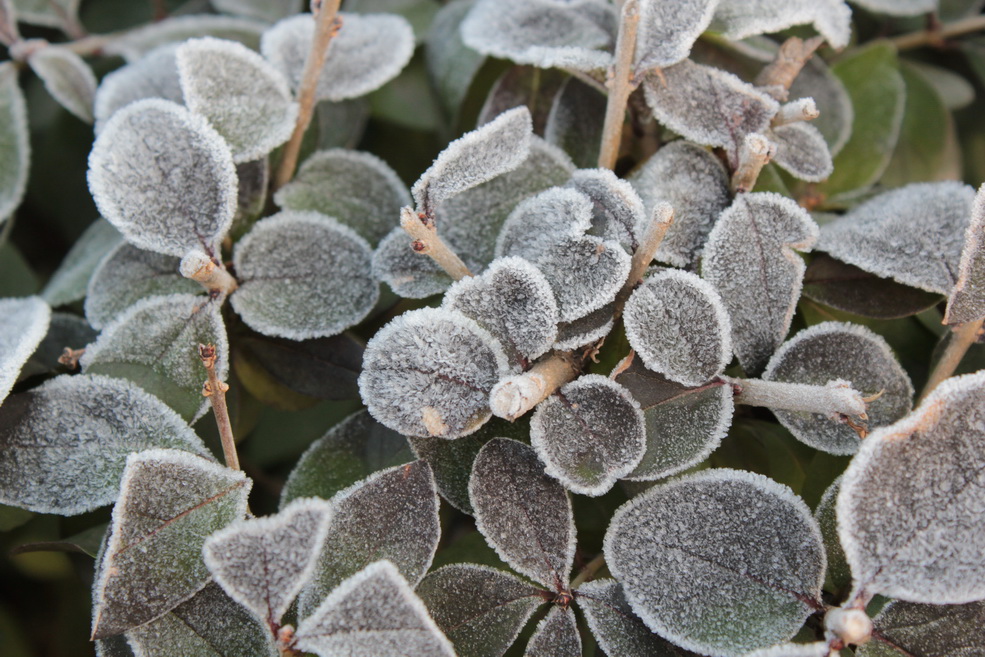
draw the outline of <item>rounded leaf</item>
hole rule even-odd
[[[268,26],[260,21],[237,17],[212,14],[185,14],[150,23],[140,28],[127,31],[125,35],[109,41],[103,52],[109,55],[119,55],[131,63],[139,59],[147,53],[165,44],[175,44],[193,38],[209,36],[238,41],[251,48],[257,49],[260,43],[261,34]]]
[[[51,309],[41,298],[37,297],[0,299],[0,404],[6,398],[15,383],[22,368],[46,335],[51,318]]]
[[[553,348],[560,351],[571,351],[595,342],[609,334],[615,323],[614,313],[615,307],[615,302],[611,302],[601,308],[571,322],[563,322],[558,325],[558,333]]]
[[[832,156],[824,137],[816,127],[803,122],[797,122],[772,129],[771,140],[778,146],[772,161],[798,179],[810,182],[818,182],[827,178],[833,171]]]
[[[554,245],[568,238],[581,236],[592,227],[593,206],[590,198],[582,192],[574,189],[552,187],[526,199],[517,204],[504,223],[496,242],[496,257],[515,256],[536,262]]]
[[[352,230],[332,219],[315,212],[284,211],[259,222],[235,247],[233,261],[240,286],[231,297],[232,306],[249,326],[260,333],[297,340],[335,335],[360,322],[373,308],[379,296],[379,286],[371,272],[372,251],[367,242]]]
[[[404,229],[398,226],[383,238],[373,255],[372,268],[374,277],[384,282],[398,295],[405,298],[422,299],[444,291],[453,283],[453,279],[431,258],[418,253],[412,249],[412,241]]]
[[[812,97],[821,115],[810,123],[824,136],[832,156],[837,155],[847,142],[852,133],[854,117],[854,109],[847,90],[841,80],[833,74],[823,59],[815,57],[809,60],[792,83],[789,92],[789,98]]]
[[[99,134],[111,116],[118,110],[138,100],[149,98],[159,98],[180,104],[184,102],[175,55],[178,44],[166,44],[149,52],[139,59],[108,74],[101,81],[95,95],[94,103],[95,133]]]
[[[534,632],[527,645],[524,657],[582,657],[582,645],[573,610],[569,607],[561,607],[555,605],[537,625]]]
[[[567,238],[550,247],[535,264],[544,274],[551,285],[558,303],[559,319],[566,322],[571,322],[602,308],[612,301],[625,282],[631,266],[631,258],[618,243],[589,235],[578,238]],[[579,275],[572,276],[573,271]]]
[[[640,71],[656,67],[667,67],[680,61],[689,55],[692,45],[708,26],[718,4],[718,0],[688,0],[672,3],[652,0],[641,4],[641,11],[635,57],[635,70]]]
[[[821,534],[806,505],[787,488],[759,474],[729,470],[708,470],[652,488],[624,505],[615,513],[605,538],[605,558],[614,576],[619,580],[634,611],[656,632],[679,646],[715,657],[730,657],[790,639],[812,612],[822,608],[820,598],[825,562]]]
[[[630,253],[635,252],[647,218],[647,214],[642,200],[630,183],[617,177],[610,169],[582,169],[574,171],[568,185],[586,195],[592,203],[592,221],[591,234],[619,243]]]
[[[856,649],[856,654],[862,657],[905,657],[918,654],[922,657],[979,657],[982,653],[981,629],[985,620],[985,600],[959,605],[924,605],[898,601],[892,601],[884,607],[873,620],[876,636],[874,640]]]
[[[841,49],[848,44],[851,33],[851,9],[841,0],[719,0],[712,27],[721,31],[726,38],[737,41],[754,35],[778,32],[800,24],[811,23],[827,40],[832,47]]]
[[[950,294],[944,321],[949,324],[974,321],[985,317],[985,184],[977,192],[973,205],[969,225],[967,229],[959,267],[958,278]]]

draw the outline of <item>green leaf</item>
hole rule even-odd
[[[9,531],[22,525],[34,517],[34,513],[17,507],[4,504],[0,504],[0,531]]]
[[[6,398],[17,380],[22,369],[48,332],[51,316],[51,310],[45,302],[38,297],[0,299],[0,403]]]
[[[436,15],[426,39],[426,61],[429,77],[441,100],[446,114],[452,117],[456,116],[474,78],[485,60],[485,56],[473,50],[464,44],[459,30],[460,24],[474,4],[474,0],[454,0],[443,7]]]
[[[876,42],[843,58],[832,67],[832,71],[846,85],[855,113],[851,137],[834,159],[834,173],[818,187],[818,192],[829,198],[863,191],[878,181],[889,164],[900,133],[906,100],[906,85],[900,73],[895,48],[887,42]]]
[[[18,21],[34,25],[56,28],[64,28],[67,22],[77,20],[78,10],[82,0],[11,0],[16,12]]]
[[[88,227],[82,236],[78,238],[44,288],[42,296],[51,306],[55,307],[83,299],[90,279],[99,264],[108,252],[120,244],[123,238],[115,228],[104,219],[99,218]]]
[[[227,468],[185,452],[155,449],[133,454],[128,458],[120,488],[120,498],[113,511],[112,531],[101,560],[99,574],[93,589],[93,639],[105,638],[138,627],[163,615],[198,592],[209,583],[209,572],[202,558],[202,547],[208,535],[245,516],[251,481],[240,471]]]
[[[25,296],[36,293],[40,288],[40,281],[18,249],[10,241],[0,244],[0,296],[6,297]]]
[[[19,206],[24,194],[27,182],[30,154],[26,104],[18,83],[16,66],[9,62],[5,62],[0,65],[0,153],[4,154],[0,162],[0,225]]]
[[[81,57],[68,49],[56,47],[46,47],[29,56],[28,62],[33,71],[40,77],[49,93],[67,110],[83,121],[90,124],[94,122],[93,108],[97,82],[94,73]]]

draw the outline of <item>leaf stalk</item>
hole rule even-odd
[[[633,68],[640,15],[639,0],[628,0],[622,5],[620,25],[616,46],[616,63],[607,83],[609,91],[598,163],[600,168],[613,169],[616,163],[622,139],[622,134],[626,108],[629,96],[636,86],[633,82],[634,74]]]

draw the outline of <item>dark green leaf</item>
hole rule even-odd
[[[967,604],[942,606],[917,604],[893,600],[873,620],[875,628],[874,639],[855,652],[860,657],[978,657],[983,655],[982,628],[985,623],[985,601],[972,602]]]

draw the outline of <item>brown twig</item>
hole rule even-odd
[[[239,470],[240,466],[225,396],[229,388],[228,384],[220,380],[216,371],[215,367],[218,356],[214,345],[207,345],[199,344],[199,354],[208,375],[208,379],[203,386],[203,395],[210,399],[219,432],[226,464],[230,468]]]
[[[655,255],[667,232],[673,223],[674,217],[673,208],[667,203],[659,203],[654,207],[649,225],[632,257],[630,272],[623,287],[617,295],[614,315],[618,319],[626,302],[654,259]]]
[[[294,131],[283,152],[274,181],[274,190],[278,189],[290,181],[294,174],[297,164],[304,135],[312,119],[317,99],[316,95],[319,79],[326,62],[330,43],[341,27],[337,15],[341,0],[325,0],[315,18],[316,25],[311,49],[308,54],[298,91],[299,112]]]
[[[800,72],[815,52],[824,42],[824,37],[814,37],[805,41],[797,37],[791,37],[782,44],[773,61],[760,72],[755,81],[756,86],[779,89],[783,91],[781,100],[786,100],[786,93]]]
[[[734,194],[745,193],[753,189],[763,168],[771,159],[775,151],[774,145],[764,136],[756,133],[752,133],[746,136],[740,148],[738,166],[732,178],[731,187]]]
[[[202,252],[192,251],[182,259],[179,268],[180,273],[185,277],[200,283],[207,291],[229,295],[238,288],[238,282],[226,269]]]
[[[899,50],[905,50],[928,45],[939,45],[949,38],[980,31],[985,30],[985,15],[976,15],[951,23],[943,25],[936,29],[928,29],[894,37],[888,40]]]
[[[613,169],[616,163],[622,138],[622,132],[628,98],[635,87],[633,83],[634,73],[633,68],[640,12],[639,0],[627,0],[622,6],[620,23],[616,46],[616,59],[614,69],[609,78],[607,85],[609,91],[598,163],[599,167]]]
[[[918,406],[943,381],[952,376],[971,345],[975,343],[982,331],[985,318],[955,326],[950,340],[946,347],[944,352],[931,373],[918,401]]]
[[[417,213],[410,207],[404,207],[401,211],[401,226],[412,239],[411,248],[416,252],[430,257],[456,281],[472,275],[464,263],[447,245],[438,235],[434,218],[424,213]]]
[[[552,352],[548,357],[538,362],[528,371],[502,380],[494,386],[490,394],[490,408],[496,416],[513,421],[525,414],[563,385],[575,379],[581,371],[584,363],[583,359],[569,352]]]

